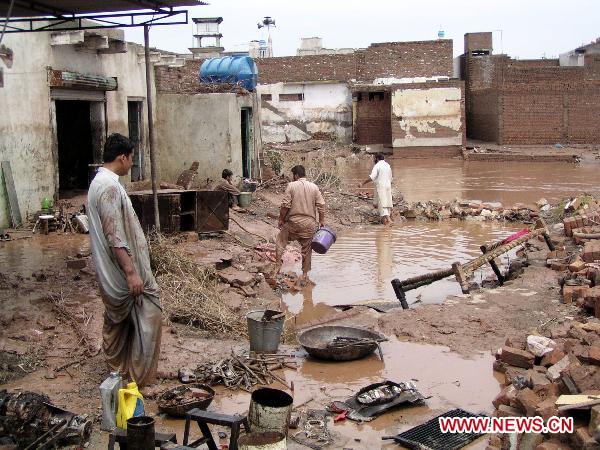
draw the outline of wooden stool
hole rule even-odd
[[[219,450],[209,429],[208,424],[220,425],[230,427],[231,431],[230,435],[229,450],[238,450],[237,442],[240,432],[240,425],[243,425],[246,432],[250,432],[248,421],[246,416],[238,415],[228,415],[211,412],[209,412],[196,408],[190,411],[186,414],[186,418],[183,445],[196,448],[203,444],[207,445],[209,450]],[[203,437],[189,444],[188,444],[191,420],[196,421],[202,433]]]
[[[111,433],[109,439],[108,450],[114,450],[115,443],[118,443],[120,449],[127,449],[127,431],[123,429],[119,428],[115,428]],[[155,447],[161,447],[168,442],[177,443],[176,434],[174,433],[161,433],[155,432]]]

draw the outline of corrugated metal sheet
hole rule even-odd
[[[16,1],[12,13],[12,17],[35,17],[62,16],[96,13],[105,13],[129,11],[136,10],[161,9],[167,9],[182,6],[196,6],[206,4],[197,0],[83,0],[31,0],[29,1]],[[6,14],[10,0],[0,0],[0,14]]]
[[[76,72],[57,70],[49,70],[49,83],[52,88],[63,88],[86,89],[108,91],[117,90],[118,86],[116,77],[104,77],[91,74],[84,74]]]

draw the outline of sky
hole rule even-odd
[[[596,0],[364,0],[304,0],[297,2],[286,0],[208,0],[209,6],[190,7],[190,24],[184,25],[151,27],[150,46],[185,54],[192,43],[192,17],[224,17],[219,30],[224,35],[220,43],[228,50],[247,50],[249,40],[266,38],[266,29],[258,29],[257,24],[265,16],[271,16],[276,22],[276,27],[271,29],[274,56],[295,56],[301,37],[321,37],[325,48],[339,48],[344,47],[363,48],[374,42],[407,41],[436,39],[439,30],[444,30],[446,38],[453,39],[455,57],[463,53],[464,34],[468,32],[493,31],[494,41],[494,53],[504,53],[521,59],[546,57],[551,58],[600,37],[600,1]],[[143,32],[141,28],[126,29],[126,40],[143,43]]]

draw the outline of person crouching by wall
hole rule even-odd
[[[233,183],[233,172],[227,168],[222,171],[222,179],[214,188],[215,191],[224,191],[228,193],[229,207],[235,210],[240,210],[239,205],[239,199],[240,191]]]

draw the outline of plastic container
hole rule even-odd
[[[246,192],[255,192],[257,188],[259,182],[245,179],[243,182],[242,186],[242,190]]]
[[[328,227],[320,227],[313,237],[312,243],[311,245],[313,250],[317,253],[321,254],[325,254],[336,240],[336,233]]]
[[[127,450],[155,450],[155,422],[153,418],[146,416],[140,416],[138,417],[133,417],[127,420]]]
[[[102,407],[102,417],[100,429],[104,431],[112,431],[116,426],[116,419],[118,400],[118,392],[122,385],[122,378],[118,372],[111,372],[110,376],[101,383],[100,387],[100,391]]]
[[[287,435],[292,408],[293,398],[288,394],[281,390],[270,388],[259,388],[252,393],[248,416],[250,428],[253,433],[274,432],[278,432]]]
[[[251,203],[252,197],[252,193],[250,192],[241,192],[238,197],[238,202],[239,206],[243,208],[248,207]]]
[[[53,200],[50,198],[46,197],[41,200],[41,210],[45,212],[47,212],[51,210],[53,206]]]
[[[138,417],[145,416],[144,401],[143,397],[139,391],[136,382],[129,382],[125,388],[120,388],[118,394],[118,404],[116,425],[120,428],[126,429],[128,420],[133,417]]]
[[[243,435],[238,441],[238,450],[287,450],[286,436],[279,432],[265,432],[263,433],[251,433]]]
[[[276,353],[279,345],[285,319],[285,315],[278,311],[266,310],[251,311],[246,315],[248,326],[248,331],[250,343],[250,351],[258,353]],[[264,319],[269,316],[274,317],[273,319]]]
[[[229,57],[212,58],[205,60],[202,64],[199,71],[199,80],[204,83],[239,83],[247,90],[252,91],[256,88],[258,77],[258,72],[257,67],[253,59],[248,56],[227,56]]]

